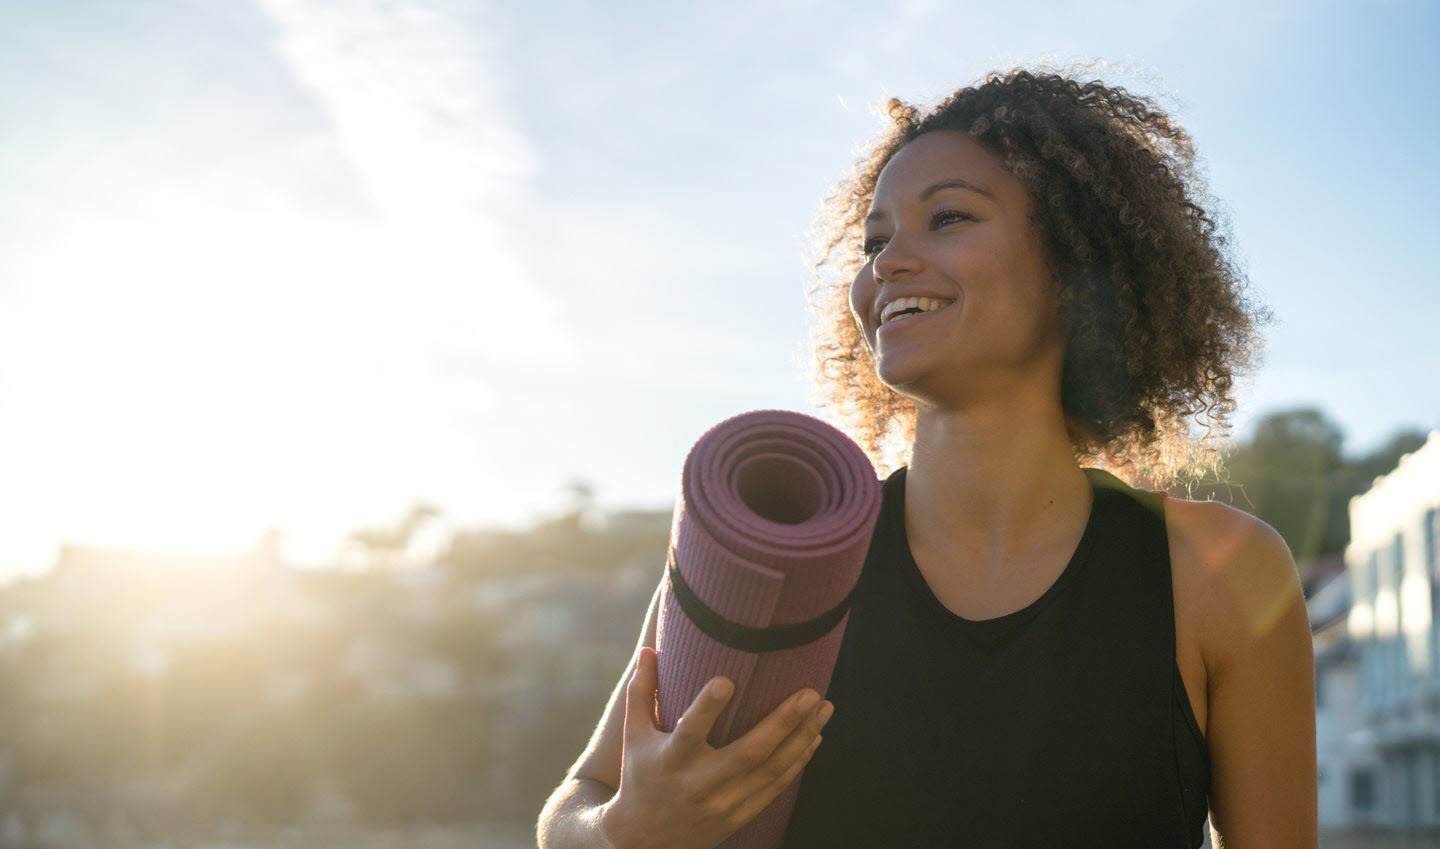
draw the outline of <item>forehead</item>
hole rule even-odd
[[[1023,193],[1023,188],[1017,179],[1005,169],[999,157],[967,134],[956,131],[941,130],[926,133],[907,143],[889,159],[878,177],[870,207],[880,213],[890,205],[914,202],[925,189],[940,181],[958,179],[976,185],[992,194],[996,203],[1005,205]]]

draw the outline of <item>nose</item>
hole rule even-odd
[[[873,274],[877,283],[894,281],[897,276],[918,271],[921,266],[921,261],[907,239],[902,237],[898,233],[886,240],[884,248],[876,254],[872,264]]]

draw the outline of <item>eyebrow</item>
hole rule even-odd
[[[985,196],[996,201],[995,195],[987,189],[961,178],[950,178],[931,184],[919,193],[918,198],[922,201],[927,200],[936,193],[946,188],[959,188],[971,191]],[[876,211],[870,213],[865,220],[870,221],[885,217],[883,213]]]

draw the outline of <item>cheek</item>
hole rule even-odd
[[[989,256],[978,278],[996,284],[987,288],[988,300],[992,300],[997,310],[1004,313],[1007,320],[1022,326],[1049,325],[1056,319],[1058,303],[1054,283],[1047,269],[1028,251],[1013,249],[1008,253]]]
[[[875,289],[872,276],[866,271],[862,270],[852,282],[849,288],[849,305],[852,317],[859,329],[864,330],[864,322],[874,301]]]

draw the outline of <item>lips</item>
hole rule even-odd
[[[877,329],[877,338],[888,333],[892,335],[902,329],[915,327],[925,323],[937,314],[942,313],[954,306],[954,301],[940,308],[920,313],[904,315],[886,322]]]

